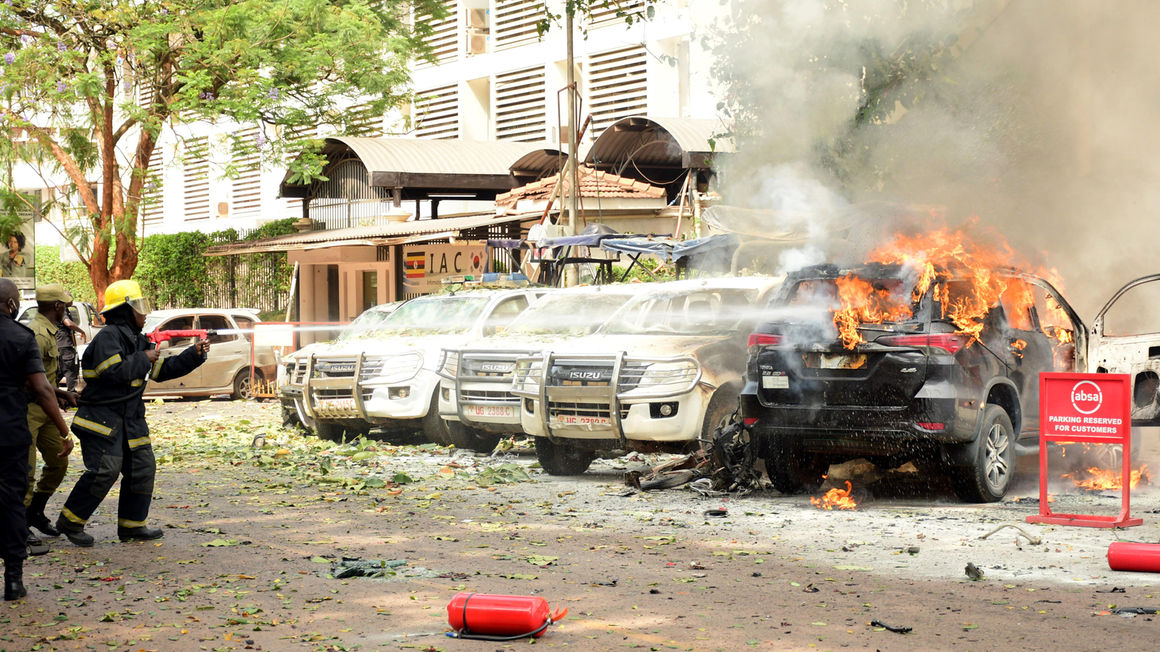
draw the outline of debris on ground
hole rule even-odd
[[[879,620],[872,620],[869,626],[882,628],[888,631],[901,634],[905,634],[911,632],[913,628],[911,627],[889,625]]]
[[[336,579],[352,577],[362,577],[379,578],[393,576],[397,573],[394,569],[407,565],[407,560],[403,559],[384,560],[380,559],[351,559],[345,558],[333,563],[331,567],[331,575]]]
[[[1020,526],[1013,524],[1004,524],[979,537],[980,540],[984,540],[997,532],[1006,528],[1015,528],[1022,536],[1026,538],[1031,545],[1040,545],[1042,542],[1041,538],[1030,534]],[[1016,541],[1018,538],[1017,534]]]
[[[972,563],[968,562],[965,568],[966,575],[973,581],[978,581],[984,578],[984,572]]]

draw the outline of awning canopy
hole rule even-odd
[[[633,172],[654,178],[649,182],[655,184],[670,183],[676,178],[683,178],[683,171],[690,169],[708,169],[712,167],[710,158],[716,153],[734,151],[732,142],[721,136],[726,128],[716,120],[635,116],[620,119],[608,126],[593,143],[585,158],[586,163],[622,175],[635,176]]]
[[[558,171],[565,158],[553,144],[545,141],[537,142],[434,140],[395,138],[333,137],[325,139],[321,153],[328,158],[327,169],[354,156],[366,167],[369,186],[397,190],[401,199],[419,199],[436,198],[440,195],[457,196],[465,194],[490,197]],[[310,184],[292,183],[288,172],[279,187],[283,197],[310,197]]]
[[[320,230],[215,246],[207,249],[204,255],[209,256],[261,253],[356,245],[367,246],[391,245],[460,236],[461,231],[523,221],[534,221],[539,219],[539,215],[522,215],[497,217],[491,213],[392,223],[370,226]]]

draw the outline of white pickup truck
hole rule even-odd
[[[516,359],[536,354],[560,341],[588,336],[632,297],[648,291],[650,284],[614,284],[561,289],[542,296],[500,332],[460,347],[444,349],[440,372],[439,413],[446,423],[450,440],[455,447],[490,452],[502,437],[523,432],[519,411],[521,399],[510,391]]]
[[[498,328],[505,326],[547,289],[506,289],[502,290],[470,290],[447,294],[423,296],[406,302],[362,337],[346,339],[304,356],[296,356],[295,378],[301,378],[302,386],[300,405],[304,423],[313,427],[320,437],[333,440],[341,439],[344,434],[364,434],[372,427],[416,430],[421,428],[430,440],[442,444],[450,444],[446,428],[438,413],[438,376],[436,372],[443,348],[495,333]]]
[[[557,343],[548,351],[516,360],[512,392],[523,399],[520,412],[523,430],[536,438],[536,455],[543,469],[553,475],[582,474],[600,451],[627,450],[677,452],[689,449],[737,410],[739,390],[745,370],[747,339],[758,309],[783,279],[763,277],[732,277],[678,281],[653,285],[651,291],[631,300],[590,336]]]
[[[97,311],[91,304],[84,302],[75,302],[68,310],[68,317],[84,332],[85,338],[77,336],[78,356],[84,345],[91,341],[96,332],[103,326],[103,321]],[[35,300],[26,299],[21,302],[18,320],[26,325],[33,317],[37,308],[37,304]]]

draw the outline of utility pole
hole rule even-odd
[[[568,199],[568,235],[577,235],[578,193],[578,139],[576,119],[577,110],[576,103],[577,89],[575,75],[573,34],[574,30],[574,6],[572,0],[566,0],[566,56],[568,97],[567,106],[567,125],[569,148],[569,155],[567,159]],[[578,272],[571,266],[566,266],[564,285],[573,287],[578,281]]]

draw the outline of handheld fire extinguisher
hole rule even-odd
[[[449,623],[454,632],[447,632],[448,637],[494,641],[503,641],[542,636],[549,625],[562,619],[567,613],[567,607],[552,614],[546,600],[540,597],[485,594],[460,592],[453,597],[447,608]]]

